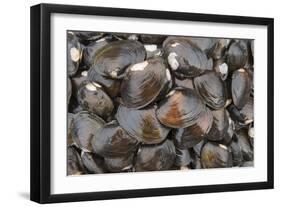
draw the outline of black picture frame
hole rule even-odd
[[[31,7],[31,47],[31,54],[30,58],[31,66],[31,143],[30,159],[31,161],[30,188],[30,200],[41,203],[80,201],[127,198],[153,196],[159,196],[187,194],[218,192],[265,189],[272,189],[274,186],[274,142],[273,138],[274,134],[274,69],[273,71],[274,63],[274,20],[270,18],[202,14],[161,11],[143,10],[112,8],[80,6],[47,4],[40,4]],[[50,66],[50,15],[53,13],[61,13],[91,15],[122,17],[145,18],[168,20],[176,20],[200,22],[215,23],[225,23],[255,25],[262,25],[267,26],[267,45],[268,43],[267,54],[268,61],[267,70],[268,75],[267,94],[268,94],[267,101],[268,106],[267,111],[268,115],[267,120],[267,181],[263,182],[255,182],[232,184],[209,185],[185,187],[177,187],[146,189],[82,193],[66,194],[50,194],[50,149],[51,145],[50,141],[51,117],[51,95],[50,91],[51,87],[50,82],[51,75]]]

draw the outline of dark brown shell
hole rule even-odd
[[[190,153],[189,150],[190,149],[184,149],[176,148],[176,156],[174,165],[179,167],[183,166],[187,166],[188,165],[192,162],[192,158]]]
[[[86,67],[89,68],[92,66],[94,59],[99,49],[100,49],[109,43],[109,39],[105,37],[98,40],[90,42],[87,46],[84,47],[83,54],[83,62]]]
[[[75,115],[74,117],[72,131],[72,137],[78,147],[84,151],[88,152],[92,152],[92,148],[91,141],[94,136],[95,136],[97,132],[105,123],[102,119],[97,116],[93,114],[91,114],[85,111],[82,111]]]
[[[72,92],[75,97],[77,96],[77,93],[81,83],[85,82],[87,79],[88,71],[82,71],[80,74],[79,70],[76,75],[71,78],[72,87],[72,91],[74,92]]]
[[[230,71],[232,71],[244,67],[247,61],[248,56],[247,51],[247,47],[239,41],[233,41],[230,45],[228,49],[227,48],[226,62],[228,66]]]
[[[78,175],[85,174],[85,169],[82,163],[82,161],[80,155],[75,146],[68,146],[67,149],[67,175]]]
[[[210,110],[206,108],[206,112],[201,116],[200,117],[194,125],[184,128],[176,129],[172,131],[172,137],[174,138],[175,146],[182,149],[186,148],[190,148],[201,142],[208,133],[211,128],[213,122],[213,118],[212,114]]]
[[[218,75],[214,72],[209,72],[194,78],[194,85],[196,90],[200,96],[201,96],[208,106],[214,109],[218,109],[223,108],[226,102],[227,96],[224,83]]]
[[[164,60],[160,58],[155,58],[130,66],[128,69],[124,78],[122,82],[121,89],[121,94],[122,100],[125,106],[129,108],[134,108],[138,109],[146,106],[155,100],[169,80],[170,82],[171,80],[170,72],[164,64]]]
[[[156,112],[157,117],[160,122],[165,125],[172,128],[182,128],[190,126],[196,123],[197,119],[200,117],[202,112],[204,113],[206,108],[201,99],[195,92],[194,90],[186,88],[176,88],[168,94],[166,98],[158,104],[158,108]]]
[[[199,75],[208,70],[212,70],[213,64],[212,59],[208,59],[205,53],[200,49],[193,43],[186,38],[182,37],[168,37],[163,43],[164,56],[167,60],[172,70],[176,76],[183,77],[194,77]]]
[[[110,97],[105,93],[100,85],[93,82],[87,82],[87,81],[81,84],[77,94],[77,99],[79,103],[82,107],[83,109],[96,114],[101,117],[105,119],[109,117],[113,111],[114,107],[113,103]]]
[[[68,32],[67,35],[67,67],[68,75],[71,76],[75,75],[79,67],[79,65],[81,61],[83,52],[82,51],[82,47],[78,40],[78,39],[74,34],[73,32]]]
[[[224,145],[219,144],[210,142],[207,142],[203,147],[201,151],[201,160],[202,168],[220,168],[231,167],[232,165],[232,156],[230,151],[229,148]]]
[[[237,141],[234,141],[234,140],[230,143],[230,147],[229,145],[232,154],[233,160],[233,166],[240,166],[242,164],[243,160],[242,150],[240,146]]]
[[[195,44],[196,45],[203,51],[204,51],[208,58],[213,58],[213,60],[217,60],[222,59],[225,55],[226,50],[228,45],[230,41],[229,39],[220,39],[212,38],[194,37],[188,37],[188,40]]]
[[[249,75],[245,69],[239,69],[234,72],[232,76],[231,89],[232,97],[234,105],[239,109],[241,109],[244,107],[248,100],[250,96],[251,87],[251,83]]]
[[[122,157],[127,156],[132,153],[136,151],[139,142],[134,138],[127,134],[124,129],[120,127],[117,121],[113,121],[106,124],[100,129],[99,130],[92,140],[91,144],[92,142],[93,151],[98,154],[104,157]]]
[[[162,142],[167,136],[170,130],[170,129],[164,126],[157,120],[155,111],[155,107],[149,107],[142,109],[136,110],[138,109],[131,109],[126,107],[122,105],[120,105],[117,112],[117,119],[120,125],[129,135],[134,137],[140,141],[146,144],[154,144]]]
[[[131,155],[123,157],[108,158],[104,158],[107,169],[111,172],[120,172],[125,171],[133,167],[133,164],[134,154],[131,154]]]
[[[103,47],[99,50],[94,58],[93,65],[94,69],[103,76],[110,78],[117,79],[122,78],[126,68],[132,64],[138,63],[144,61],[146,53],[145,49],[141,43],[136,41],[124,40],[112,42]]]
[[[81,154],[81,159],[83,164],[89,173],[98,174],[107,172],[105,164],[103,158],[95,154],[87,152],[82,151]]]
[[[212,38],[196,37],[187,37],[185,38],[194,44],[204,52],[207,56],[210,51],[215,45],[218,41],[217,39]]]
[[[229,127],[229,118],[228,114],[224,108],[214,111],[212,111],[213,117],[213,124],[207,136],[208,140],[213,141],[218,141],[223,140],[227,133],[227,131]]]
[[[174,163],[176,155],[174,143],[170,140],[168,139],[163,142],[163,143],[156,145],[142,145],[139,149],[137,153],[135,168],[136,171],[142,171],[169,170],[172,166]]]
[[[95,82],[101,85],[107,94],[111,97],[115,97],[119,95],[120,93],[121,84],[121,80],[115,79],[113,79],[107,78],[99,74],[94,68],[90,68],[90,69],[88,73],[88,80],[92,82]]]
[[[241,148],[242,153],[244,162],[245,161],[252,161],[254,157],[254,155],[252,147],[251,147],[248,135],[247,130],[242,129],[238,131],[237,130],[235,134],[236,134],[238,144]]]
[[[248,101],[247,102],[244,107],[240,110],[240,114],[245,118],[245,121],[251,122],[251,119],[253,122],[254,118],[254,102],[253,97],[249,97]]]

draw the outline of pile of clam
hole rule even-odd
[[[67,157],[68,175],[90,174],[102,173],[197,169],[253,166],[254,129],[253,104],[254,93],[253,76],[254,72],[253,63],[253,40],[206,38],[155,35],[106,33],[69,31],[67,34],[68,110]]]

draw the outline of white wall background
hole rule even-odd
[[[42,0],[20,1],[7,0],[1,2],[0,59],[0,91],[1,95],[0,106],[0,138],[1,142],[0,151],[0,206],[34,206],[38,205],[29,200],[29,128],[29,99],[30,97],[29,90],[29,6],[42,2],[49,3],[76,4],[96,6],[103,6],[146,9],[179,11],[186,12],[206,13],[271,17],[275,18],[275,135],[275,190],[269,190],[204,194],[177,196],[146,198],[128,199],[109,201],[99,201],[91,202],[55,204],[54,206],[117,206],[166,206],[184,205],[193,206],[224,206],[233,207],[242,206],[267,205],[270,203],[281,203],[281,167],[280,160],[281,156],[280,143],[281,128],[278,123],[281,123],[280,108],[281,101],[278,93],[281,89],[280,72],[281,64],[279,60],[281,55],[280,49],[281,25],[281,16],[278,1],[267,1],[257,2],[241,0],[237,0],[230,2],[224,0],[200,1],[202,0],[190,1],[182,1],[178,0],[166,1],[138,0],[140,1],[126,0],[95,0],[97,1],[83,0],[78,1],[73,0],[65,1],[61,0],[57,1],[52,0],[46,1]]]

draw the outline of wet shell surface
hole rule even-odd
[[[136,139],[127,134],[124,129],[120,127],[117,121],[113,121],[104,125],[97,133],[92,140],[92,143],[93,151],[98,154],[104,157],[120,157],[127,156],[131,153],[135,152],[139,143]]]
[[[195,91],[188,88],[176,88],[167,95],[166,99],[160,102],[156,111],[157,117],[162,124],[169,127],[174,128],[182,128],[190,126],[196,123],[198,119],[206,110],[206,108],[200,97],[196,93]]]
[[[223,107],[225,105],[227,97],[224,83],[218,75],[214,72],[210,72],[194,78],[194,85],[196,90],[206,103],[207,105],[213,109],[219,109]]]
[[[81,61],[83,52],[82,51],[82,47],[78,40],[78,38],[72,32],[68,32],[67,35],[67,67],[68,75],[71,76],[75,75],[79,67],[79,65]]]
[[[176,147],[182,149],[186,148],[190,148],[194,146],[200,142],[205,138],[212,126],[213,120],[212,112],[208,109],[206,107],[206,113],[198,119],[196,123],[193,125],[185,128],[181,128],[173,130],[172,136],[174,140],[175,144]]]
[[[147,144],[154,144],[162,142],[167,136],[170,130],[170,129],[164,126],[160,123],[156,117],[155,109],[156,108],[152,106],[147,108],[136,110],[138,109],[131,109],[126,107],[122,105],[120,105],[117,112],[117,119],[120,125],[130,136],[134,137],[140,142]]]
[[[212,111],[213,117],[213,123],[211,128],[207,136],[207,139],[211,141],[220,141],[220,140],[224,139],[225,136],[227,136],[227,131],[229,127],[229,117],[225,109],[219,109],[221,110]]]
[[[144,61],[146,53],[144,47],[141,43],[137,41],[125,40],[119,40],[121,41],[116,41],[108,44],[103,47],[99,50],[94,58],[93,63],[94,70],[95,70],[103,76],[110,78],[116,79],[121,78],[127,67],[133,64],[138,63]]]
[[[132,153],[131,155],[123,157],[108,158],[104,158],[105,162],[105,164],[107,168],[110,172],[120,172],[128,170],[133,167],[133,162],[134,156]]]
[[[80,112],[74,116],[73,122],[72,133],[72,137],[74,141],[81,150],[88,152],[92,152],[92,148],[91,141],[96,134],[97,132],[105,123],[101,118],[96,115],[92,114],[89,113],[85,111]]]
[[[188,38],[172,37],[168,37],[163,43],[163,49],[164,53],[163,55],[167,60],[172,70],[177,76],[182,77],[194,77],[199,75],[208,70],[212,70],[213,64],[212,59],[208,59],[206,55],[198,46],[191,42]]]
[[[227,146],[220,144],[208,142],[203,146],[201,153],[201,163],[203,168],[220,168],[231,167],[232,165],[232,156],[230,151]]]
[[[121,94],[122,100],[125,106],[129,108],[142,108],[146,106],[156,99],[167,82],[171,80],[171,76],[169,70],[164,63],[164,60],[160,58],[155,58],[139,63],[135,64],[129,67],[124,78],[122,82],[121,90]]]
[[[95,70],[92,68],[91,68],[88,73],[88,75],[87,77],[90,82],[94,82],[97,83],[102,86],[102,87],[108,95],[112,98],[118,96],[120,93],[121,84],[121,80],[115,79],[113,79],[107,78],[101,75]]]
[[[148,171],[163,170],[167,170],[171,168],[175,160],[176,155],[175,148],[175,147],[172,141],[167,139],[163,143],[156,145],[144,145],[140,147],[137,153],[136,159],[135,170],[138,171]]]
[[[247,51],[247,47],[240,41],[233,41],[230,45],[228,49],[227,48],[226,62],[228,66],[231,71],[236,70],[245,66],[248,56]]]
[[[81,159],[83,164],[89,173],[96,174],[104,173],[107,172],[106,165],[105,167],[104,159],[101,157],[95,154],[87,152],[82,151],[81,154]]]
[[[76,147],[74,146],[68,146],[67,149],[67,167],[68,165],[67,171],[67,175],[78,175],[85,174],[86,172],[83,164],[79,153]]]
[[[67,31],[66,35],[67,43],[66,53],[67,57],[67,80],[61,83],[67,84],[67,138],[67,175],[95,174],[106,173],[121,173],[166,170],[181,170],[184,174],[194,169],[236,167],[253,167],[254,163],[255,130],[254,115],[254,79],[255,73],[254,62],[254,40],[246,39],[231,39],[207,37],[175,36],[131,33],[118,33],[87,31]]]
[[[84,110],[94,113],[101,117],[105,119],[110,116],[112,112],[114,107],[113,103],[111,99],[102,88],[99,84],[92,82],[88,82],[86,81],[85,83],[81,84],[79,90],[78,88],[77,98],[79,103]]]
[[[231,89],[232,97],[234,105],[239,109],[242,109],[246,104],[250,96],[251,84],[249,75],[245,69],[239,69],[234,72],[232,76]]]

